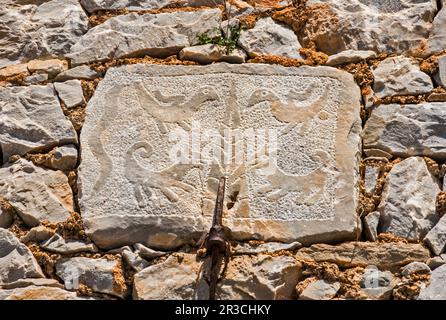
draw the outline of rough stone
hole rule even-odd
[[[372,70],[374,77],[374,81],[373,90],[376,96],[380,98],[397,95],[416,95],[426,93],[433,90],[433,84],[429,75],[421,71],[417,63],[410,58],[400,56],[388,58],[380,62],[375,69]]]
[[[254,57],[258,55],[271,55],[282,56],[296,59],[301,58],[299,51],[301,47],[297,37],[291,29],[274,21],[271,17],[259,19],[254,28],[242,31],[238,42],[239,46],[247,52],[249,56]]]
[[[87,244],[87,243],[81,241],[71,240],[66,240],[59,235],[55,234],[49,239],[40,245],[41,247],[47,251],[56,253],[65,254],[73,254],[77,253],[86,252],[94,253],[98,251],[95,245],[92,243]]]
[[[218,283],[216,294],[217,298],[223,300],[258,299],[256,300],[290,299],[294,297],[294,289],[301,277],[301,265],[291,257],[283,256],[274,257],[267,255],[233,257],[229,263],[225,278]],[[150,266],[134,275],[133,298],[146,300],[157,299],[207,299],[208,287],[201,274],[197,277],[202,263],[196,261],[196,256],[191,254],[174,254],[162,263]]]
[[[56,264],[56,274],[64,281],[66,289],[76,289],[76,285],[83,284],[90,288],[95,292],[107,294],[121,298],[125,297],[127,293],[126,291],[118,290],[121,288],[117,284],[117,279],[115,278],[114,271],[118,266],[118,261],[112,260],[108,260],[103,258],[99,259],[94,259],[82,257],[76,257],[72,258],[59,260]]]
[[[68,69],[68,63],[64,60],[54,59],[51,59],[47,60],[35,60],[29,61],[27,65],[30,72],[35,73],[43,73],[47,74],[50,79],[55,77],[56,76],[60,73]]]
[[[55,287],[41,286],[30,285],[30,286],[13,289],[5,290],[0,290],[0,300],[85,300],[76,296],[78,295],[74,292],[67,291],[63,289]]]
[[[438,59],[438,66],[439,70],[437,76],[439,86],[440,85],[446,88],[446,56],[443,56]]]
[[[188,60],[195,61],[201,64],[209,64],[213,62],[223,61],[231,63],[241,63],[245,62],[247,56],[245,52],[237,48],[229,54],[226,53],[226,48],[217,45],[209,44],[204,45],[189,47],[182,49],[179,53],[179,58],[183,60]]]
[[[430,248],[435,255],[439,255],[446,250],[446,215],[444,215],[434,227],[429,231],[424,239],[424,241]]]
[[[401,273],[404,276],[409,276],[415,273],[431,273],[431,270],[427,264],[420,262],[413,262],[403,267]]]
[[[424,262],[428,259],[430,255],[428,250],[419,244],[391,243],[359,242],[347,242],[336,246],[324,244],[315,244],[310,247],[300,249],[295,256],[298,259],[320,262],[328,262],[335,263],[342,267],[347,268],[359,266],[365,267],[369,265],[376,265],[379,269],[390,270],[394,270],[411,262],[418,261]]]
[[[200,34],[206,33],[211,37],[218,35],[219,31],[214,28],[219,26],[222,12],[218,9],[208,9],[192,12],[179,12],[141,15],[134,13],[114,17],[99,25],[90,29],[72,48],[69,56],[72,60],[72,65],[117,58],[146,55],[157,57],[166,57],[178,53],[182,48],[198,44],[198,38]]]
[[[281,251],[286,250],[290,251],[298,249],[302,247],[301,243],[297,242],[286,244],[273,242],[269,242],[255,246],[253,246],[248,243],[238,243],[236,247],[233,249],[235,254],[248,254],[269,253],[273,253]]]
[[[17,213],[27,225],[33,227],[39,225],[42,221],[46,220],[53,223],[62,222],[68,218],[73,210],[73,195],[67,178],[62,172],[43,169],[35,166],[31,162],[21,159],[14,163],[0,169],[0,196],[4,197],[10,203]]]
[[[83,92],[80,80],[69,80],[65,82],[57,82],[53,84],[57,92],[59,97],[68,108],[73,108],[86,102],[84,98]]]
[[[52,230],[44,226],[40,225],[40,226],[35,227],[28,231],[28,233],[20,239],[23,243],[34,242],[35,242],[39,243],[47,240],[53,236],[55,232],[55,231]]]
[[[54,279],[40,278],[27,278],[25,279],[20,279],[16,281],[13,282],[0,285],[1,290],[2,289],[10,289],[23,288],[29,286],[43,286],[59,288],[63,288],[63,285],[58,282],[58,281]]]
[[[394,104],[386,105],[381,105],[374,109],[368,121],[366,122],[363,133],[363,144],[366,154],[368,149],[380,149],[397,157],[423,156],[427,156],[441,161],[446,160],[446,103],[434,102],[432,103],[422,103],[415,105],[398,105]]]
[[[350,74],[328,67],[313,67],[290,68],[258,64],[230,65],[222,63],[204,67],[135,65],[109,69],[87,107],[86,121],[81,132],[82,159],[79,170],[79,204],[87,233],[97,246],[105,249],[138,243],[157,249],[167,250],[197,241],[210,226],[218,180],[224,172],[228,174],[226,195],[227,213],[225,225],[231,229],[233,239],[241,241],[253,239],[269,241],[309,243],[353,239],[357,231],[356,209],[360,122],[359,90]],[[265,128],[271,135],[268,148],[277,153],[277,161],[257,153],[257,165],[250,160],[252,153],[245,159],[224,160],[219,150],[228,147],[220,146],[219,130],[230,127],[232,132],[241,132],[248,137],[253,134],[259,135],[258,139],[266,139]],[[190,132],[200,137],[199,149],[191,159],[187,143]],[[158,141],[154,153],[152,141]],[[274,143],[277,134],[277,151]]]
[[[80,2],[87,12],[92,13],[102,10],[113,10],[124,9],[126,8],[130,10],[153,9],[159,9],[165,6],[174,2],[173,0],[80,0]]]
[[[0,9],[0,28],[5,36],[0,37],[0,68],[9,65],[38,58],[42,58],[62,56],[70,51],[71,46],[88,30],[88,18],[77,0],[52,0],[44,3],[39,6],[35,5],[25,5],[12,8],[4,8]]]
[[[422,288],[418,297],[418,300],[446,300],[446,285],[445,287],[446,279],[446,264],[435,269],[432,273],[430,280],[430,284],[426,287]]]
[[[310,14],[309,19],[302,31],[302,44],[307,45],[310,41],[314,41],[319,49],[329,54],[335,54],[347,49],[358,50],[372,50],[378,52],[399,53],[416,49],[428,37],[432,27],[432,21],[437,9],[435,1],[427,0],[414,1],[410,0],[380,1],[362,0],[309,0],[306,7],[323,6],[319,10],[315,10]]]
[[[377,180],[381,171],[380,167],[374,166],[366,165],[364,179],[364,184],[365,190],[369,195],[373,195],[375,191]]]
[[[381,201],[377,209],[381,213],[380,226],[379,231],[392,233],[398,236],[417,241],[423,239],[431,228],[436,224],[439,218],[436,212],[436,196],[441,191],[439,179],[431,174],[423,158],[419,157],[411,157],[393,166],[389,174],[387,175],[385,184],[382,192]]]
[[[24,81],[26,85],[34,85],[39,84],[48,80],[48,74],[34,74],[27,77],[26,77]]]
[[[432,24],[432,29],[428,39],[425,47],[421,54],[421,55],[425,57],[433,54],[443,52],[446,48],[446,31],[444,26],[446,25],[446,3],[443,1],[442,9],[438,12]]]
[[[380,271],[377,267],[373,265],[368,265],[361,277],[360,281],[361,291],[366,294],[369,299],[378,300],[387,300],[391,297],[392,291],[395,286],[396,282],[391,272],[389,271]]]
[[[426,263],[429,267],[432,271],[433,270],[445,264],[446,264],[446,254],[441,254],[443,255],[438,256],[428,259],[428,261]]]
[[[367,240],[372,241],[376,241],[378,234],[378,226],[380,218],[380,213],[376,211],[371,213],[370,213],[363,219],[364,229],[364,230]]]
[[[15,64],[17,65],[13,65],[5,67],[0,69],[0,79],[4,79],[6,78],[15,76],[23,74],[25,75],[29,74],[29,71],[27,67],[27,64]]]
[[[13,282],[25,278],[43,278],[44,276],[40,267],[29,249],[23,244],[8,230],[0,228],[0,285]]]
[[[75,145],[67,145],[65,146],[57,147],[50,152],[51,156],[48,163],[44,164],[56,170],[68,171],[73,169],[76,167],[78,158],[78,151]]]
[[[4,205],[4,201],[0,196],[0,228],[7,228],[12,224],[13,220],[13,214],[9,208]]]
[[[331,66],[335,66],[345,64],[353,63],[357,63],[365,60],[370,59],[376,58],[376,54],[374,51],[368,50],[361,51],[359,50],[345,50],[343,51],[338,53],[330,56],[326,63],[326,65]]]
[[[148,248],[145,246],[141,244],[134,244],[135,253],[138,254],[141,258],[149,260],[166,255],[167,254],[169,254],[166,252],[158,251]]]
[[[0,88],[0,108],[2,111],[0,115],[0,146],[3,156],[3,162],[7,162],[10,156],[17,154],[22,155],[31,151],[37,151],[57,145],[74,143],[77,144],[77,135],[70,121],[64,116],[52,84],[44,86],[40,86],[14,87]]]
[[[64,81],[76,79],[85,80],[91,80],[95,79],[100,76],[100,74],[89,67],[89,66],[85,65],[81,65],[65,71],[57,75],[54,81],[64,82]]]
[[[299,300],[329,300],[333,298],[340,289],[340,282],[329,283],[323,280],[317,280],[317,281],[310,283],[303,291],[299,296]]]
[[[144,269],[149,266],[149,263],[138,255],[138,254],[133,252],[130,250],[125,250],[122,252],[122,256],[124,260],[132,269],[138,272],[143,270]]]

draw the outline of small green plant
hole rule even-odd
[[[232,53],[236,47],[242,28],[240,27],[228,27],[226,34],[226,36],[220,28],[220,35],[214,37],[210,37],[207,33],[200,34],[198,37],[199,44],[212,44],[221,46],[226,48],[226,54]]]

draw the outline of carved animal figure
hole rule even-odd
[[[311,121],[322,109],[328,98],[328,91],[326,91],[321,95],[311,87],[304,91],[305,92],[299,93],[293,90],[288,93],[286,101],[283,101],[276,95],[268,89],[261,89],[254,91],[248,102],[250,108],[251,107],[262,102],[267,101],[271,102],[271,110],[275,118],[282,122],[291,124],[283,132],[287,132],[293,128],[297,124],[302,124],[299,133],[301,136],[307,131]]]
[[[317,150],[315,154],[320,165],[317,169],[307,175],[302,176],[290,175],[286,173],[276,166],[273,174],[266,176],[270,183],[258,189],[258,192],[265,194],[267,199],[272,202],[279,200],[291,192],[300,192],[300,195],[297,200],[298,203],[302,203],[311,204],[316,202],[323,196],[327,178],[327,171],[325,167],[329,159],[328,154],[322,150]],[[261,168],[265,166],[264,162],[253,167],[255,168]],[[316,188],[317,192],[313,192]]]
[[[180,188],[186,192],[192,192],[195,187],[180,181],[185,174],[194,166],[190,165],[174,165],[166,169],[159,171],[152,171],[146,168],[142,167],[134,157],[136,151],[142,149],[140,153],[142,158],[149,158],[153,151],[153,147],[147,142],[142,141],[134,144],[130,147],[126,153],[125,162],[125,176],[132,185],[134,189],[134,194],[140,207],[146,206],[146,202],[144,198],[144,193],[149,199],[152,195],[152,189],[159,189],[171,202],[175,202],[179,200],[179,196],[174,191],[172,187]]]

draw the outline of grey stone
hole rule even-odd
[[[52,84],[44,86],[36,86],[0,88],[0,107],[2,111],[0,115],[0,145],[3,156],[3,162],[7,162],[10,156],[17,154],[22,155],[28,152],[40,150],[61,144],[77,144],[77,135],[71,122],[64,116]]]
[[[28,231],[28,233],[20,239],[23,243],[34,242],[35,242],[39,243],[47,240],[53,236],[55,232],[55,231],[52,230],[42,225],[35,227]]]
[[[5,289],[10,289],[23,288],[29,286],[42,286],[60,288],[64,288],[62,284],[60,284],[57,280],[53,279],[41,278],[28,278],[24,279],[21,279],[13,282],[0,285],[0,288],[4,290]]]
[[[12,224],[13,220],[13,216],[12,212],[2,205],[2,200],[0,197],[0,228],[7,228]]]
[[[248,254],[269,253],[273,253],[284,250],[288,250],[290,251],[298,249],[302,247],[302,244],[298,242],[288,243],[290,244],[279,243],[273,242],[264,243],[256,246],[253,246],[248,243],[238,243],[234,249],[233,247],[234,254]]]
[[[182,49],[179,53],[179,58],[183,60],[188,60],[195,61],[201,64],[209,64],[213,62],[223,61],[231,63],[241,63],[245,62],[247,56],[244,51],[237,48],[230,53],[226,53],[226,48],[221,46],[210,44],[206,44],[204,45],[189,47]]]
[[[144,269],[149,266],[149,263],[138,255],[138,254],[133,252],[129,250],[125,250],[122,252],[122,256],[124,260],[132,269],[138,272],[143,270]]]
[[[357,50],[372,50],[378,52],[408,52],[418,48],[422,42],[428,37],[432,27],[432,21],[437,9],[436,2],[431,0],[421,0],[417,1],[407,0],[377,1],[351,0],[309,0],[306,5],[310,7],[323,4],[329,7],[324,10],[313,10],[309,16],[309,21],[302,30],[302,44],[306,45],[313,40],[319,49],[329,54],[334,54],[348,49]]]
[[[431,32],[427,41],[427,45],[425,49],[422,53],[422,56],[426,57],[433,54],[443,52],[446,48],[446,31],[444,26],[446,25],[446,3],[443,1],[442,9],[438,12],[432,24],[432,28]]]
[[[0,28],[4,35],[0,39],[0,68],[4,66],[14,64],[23,61],[39,58],[62,56],[70,51],[71,46],[88,30],[88,18],[77,0],[52,0],[38,5],[24,5],[11,8],[4,8],[0,9]]]
[[[373,92],[380,98],[397,95],[416,95],[429,92],[433,90],[433,84],[429,75],[421,71],[417,63],[410,58],[400,56],[388,58],[379,63],[377,67],[372,70],[374,78]]]
[[[0,228],[0,285],[10,283],[25,278],[44,278],[44,276],[41,269],[30,250],[15,237],[13,233],[5,229]]]
[[[57,170],[68,171],[73,169],[76,167],[78,158],[78,151],[75,145],[64,145],[66,146],[57,147],[51,151],[52,157],[51,156],[49,162],[47,165],[52,168]]]
[[[91,80],[95,79],[100,76],[100,74],[89,67],[89,66],[85,65],[82,65],[75,67],[58,74],[54,80],[55,81],[63,82],[69,80],[77,79],[86,80]]]
[[[171,4],[175,2],[174,0],[80,0],[80,2],[87,12],[92,13],[102,10],[111,10],[124,9],[126,8],[131,10],[154,9],[159,9],[167,5]]]
[[[329,300],[333,298],[340,289],[340,282],[329,283],[323,280],[317,280],[317,281],[310,283],[302,292],[299,296],[299,300]]]
[[[0,196],[4,197],[11,205],[27,225],[33,227],[38,225],[45,220],[52,223],[63,222],[68,218],[73,210],[73,195],[66,176],[60,171],[48,170],[34,166],[31,162],[21,159],[16,162],[0,169]]]
[[[294,295],[295,287],[301,277],[301,265],[291,257],[282,256],[274,257],[267,255],[257,256],[236,256],[230,260],[225,278],[218,283],[216,294],[217,298],[223,300],[258,299],[256,300],[291,299]],[[204,269],[201,262],[197,262],[195,255],[191,254],[176,254],[168,256],[168,259],[158,264],[150,266],[134,275],[133,298],[141,300],[162,299],[178,299],[187,300],[208,298],[208,287],[200,270]]]
[[[84,252],[96,253],[98,251],[95,245],[92,243],[87,244],[87,243],[81,241],[71,240],[66,240],[59,235],[55,233],[52,237],[40,245],[44,250],[51,252],[63,254],[74,254]]]
[[[167,254],[169,254],[166,252],[158,251],[148,248],[145,246],[141,244],[134,244],[135,253],[138,254],[141,258],[149,260],[166,255]]]
[[[25,81],[24,81],[26,85],[35,85],[44,82],[48,80],[48,74],[34,74],[25,78]]]
[[[274,21],[271,17],[259,19],[254,28],[242,31],[238,42],[239,46],[247,52],[249,56],[254,57],[258,55],[271,55],[282,56],[296,59],[301,58],[299,51],[301,47],[297,37],[291,29]]]
[[[118,266],[118,261],[112,260],[108,260],[103,258],[99,259],[94,259],[82,257],[76,257],[72,258],[59,260],[56,264],[56,273],[64,282],[67,289],[73,289],[73,285],[79,284],[83,284],[90,288],[95,292],[107,294],[121,298],[124,298],[128,293],[117,288],[117,280],[115,277],[114,271]]]
[[[27,62],[27,66],[30,72],[34,73],[47,74],[50,79],[54,78],[56,76],[60,73],[68,69],[68,65],[66,61],[65,60],[55,59],[50,59],[46,60],[34,60]]]
[[[415,273],[431,273],[431,270],[428,265],[422,262],[413,262],[409,264],[402,268],[401,274],[404,276],[409,276]]]
[[[364,271],[361,277],[360,281],[361,291],[366,294],[369,299],[378,300],[387,300],[391,297],[392,291],[395,286],[395,279],[390,271],[380,271],[375,265],[369,265]]]
[[[372,196],[375,191],[377,180],[381,171],[380,167],[366,165],[364,179],[364,185],[366,193]]]
[[[0,290],[0,300],[84,300],[84,298],[79,298],[75,292],[71,292],[57,287],[40,286],[30,285],[31,286],[21,287],[13,289],[4,290]]]
[[[84,98],[83,92],[80,80],[69,80],[65,82],[55,82],[54,85],[59,97],[68,108],[73,108],[86,102]]]
[[[431,103],[422,103],[415,105],[381,105],[374,109],[368,121],[366,122],[363,133],[363,144],[366,154],[368,149],[380,149],[397,157],[424,156],[430,157],[441,161],[446,160],[446,136],[445,132],[446,124],[446,103],[442,102],[435,102]]]
[[[137,243],[141,243],[154,249],[169,250],[188,243],[194,244],[211,225],[217,181],[225,171],[228,175],[226,201],[229,209],[225,225],[231,229],[233,240],[244,241],[253,239],[288,243],[297,241],[306,244],[317,242],[347,240],[356,238],[358,225],[355,212],[357,190],[360,118],[359,89],[350,74],[328,67],[312,67],[290,68],[258,64],[231,65],[221,63],[203,67],[140,65],[132,65],[109,69],[88,104],[86,120],[81,133],[82,159],[78,173],[79,203],[87,234],[98,247],[106,249]],[[246,133],[253,132],[260,135],[267,129],[278,134],[277,163],[268,163],[268,157],[262,157],[257,164],[249,162],[242,166],[232,163],[227,164],[215,154],[215,162],[209,164],[209,149],[213,144],[205,143],[200,158],[189,162],[189,154],[180,138],[191,133],[191,124],[204,143],[217,128],[229,127]],[[184,163],[172,158],[171,151],[181,146]],[[243,178],[245,174],[250,176],[250,182]],[[225,114],[234,114],[229,119]]]
[[[424,241],[430,248],[435,255],[439,255],[445,251],[446,247],[446,215],[444,215],[433,228],[429,231],[424,239]]]
[[[371,213],[370,213],[363,219],[364,229],[367,240],[372,241],[376,241],[378,234],[378,226],[380,218],[380,213],[376,211]]]
[[[349,268],[358,266],[365,267],[369,265],[374,265],[380,269],[385,270],[396,270],[400,267],[414,261],[424,262],[430,257],[429,250],[425,248],[420,244],[364,242],[347,242],[336,246],[324,244],[315,244],[307,248],[300,249],[295,256],[298,260],[308,260],[318,262],[329,262],[338,264],[341,268]]]
[[[432,271],[433,270],[445,264],[446,264],[446,254],[441,254],[443,255],[438,256],[428,259],[426,263],[429,267]]]
[[[422,288],[418,297],[418,300],[446,300],[446,285],[445,287],[446,279],[446,264],[439,267],[432,271],[432,274],[430,280],[430,284],[426,287]]]
[[[446,56],[443,56],[438,59],[438,64],[439,70],[437,76],[437,80],[438,84],[446,88]]]
[[[430,173],[424,159],[420,157],[411,157],[393,166],[393,167],[388,175],[382,192],[381,201],[377,209],[381,213],[380,226],[380,232],[389,232],[401,237],[411,240],[422,240],[428,232],[437,222],[439,218],[436,212],[436,195],[441,191],[439,185],[439,180]]]
[[[327,62],[326,61],[326,65],[331,66],[335,66],[345,64],[353,63],[357,63],[365,60],[370,59],[376,58],[376,54],[374,51],[368,50],[345,50],[330,56]]]
[[[72,48],[68,57],[71,58],[72,65],[117,58],[146,55],[157,57],[166,57],[178,53],[182,48],[198,44],[198,36],[206,32],[211,37],[219,34],[218,27],[221,20],[221,12],[218,8],[191,12],[179,12],[141,15],[134,13],[114,17],[99,25],[90,29]]]

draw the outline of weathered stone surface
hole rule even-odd
[[[429,231],[424,239],[424,241],[431,249],[435,254],[435,255],[439,255],[446,250],[446,215],[444,215],[433,228]]]
[[[167,252],[158,251],[148,248],[145,246],[141,244],[136,244],[133,246],[135,250],[135,253],[139,255],[141,258],[149,260],[158,257],[168,254]]]
[[[284,250],[295,250],[301,248],[302,244],[298,242],[291,243],[287,244],[273,242],[269,242],[255,246],[253,246],[248,243],[239,243],[233,250],[235,254],[248,254],[269,253],[273,253],[278,252]]]
[[[308,243],[352,239],[356,236],[357,157],[359,153],[359,91],[350,74],[329,67],[308,68],[288,68],[258,64],[237,66],[222,63],[204,67],[131,65],[110,69],[87,106],[86,121],[81,134],[82,160],[79,171],[79,202],[87,233],[100,248],[111,248],[139,242],[155,249],[169,249],[198,240],[211,224],[218,178],[223,174],[228,174],[226,195],[227,211],[225,225],[229,227],[235,240],[257,239],[271,241]],[[243,158],[222,158],[218,151],[228,147],[220,146],[219,130],[229,128],[245,135],[237,139],[254,144],[248,137],[254,133],[269,143],[270,157],[260,151],[254,161],[249,150]],[[192,132],[200,137],[192,159],[185,139]],[[260,129],[267,129],[271,138],[267,137]],[[274,141],[277,134],[277,149]]]
[[[440,85],[446,88],[446,56],[443,56],[438,59],[438,64],[439,70],[437,76],[439,86]],[[446,7],[445,8],[446,10]]]
[[[27,225],[33,227],[38,225],[42,221],[47,220],[50,222],[61,222],[65,221],[73,210],[73,200],[72,191],[69,185],[67,177],[60,171],[47,170],[34,166],[31,162],[21,159],[14,163],[0,169],[0,196],[5,198],[12,206]]]
[[[241,63],[245,62],[247,56],[245,52],[237,48],[229,54],[226,53],[226,48],[217,45],[209,44],[204,45],[189,47],[182,49],[179,53],[179,58],[183,60],[189,60],[198,62],[201,64],[209,64],[213,62],[223,61],[231,63]]]
[[[429,257],[429,251],[419,244],[389,243],[361,242],[348,242],[335,246],[324,244],[315,244],[308,248],[304,248],[299,250],[295,257],[299,259],[321,262],[330,262],[335,263],[342,267],[349,268],[349,267],[375,265],[380,269],[391,270],[396,269],[409,263],[415,261],[425,262]]]
[[[57,147],[50,152],[51,156],[48,161],[44,164],[54,169],[59,170],[66,171],[74,169],[76,167],[78,158],[78,151],[75,145],[67,145],[65,146]]]
[[[173,0],[80,0],[80,2],[85,9],[90,13],[93,13],[100,10],[113,10],[122,9],[126,8],[131,10],[152,9],[158,9],[163,7],[174,2]]]
[[[391,272],[387,271],[380,271],[377,267],[373,265],[368,265],[361,277],[360,281],[361,291],[366,294],[369,299],[378,300],[386,300],[391,297],[392,291],[395,286],[396,282]]]
[[[375,58],[377,54],[373,51],[369,50],[345,50],[330,56],[326,63],[326,65],[330,66],[334,66],[351,63],[357,63],[365,60]]]
[[[27,67],[27,64],[17,64],[15,65],[7,66],[7,67],[0,69],[0,79],[2,79],[19,75],[24,74],[26,75],[29,74],[29,71]]]
[[[378,233],[378,226],[380,218],[380,213],[376,211],[367,215],[363,220],[364,226],[364,230],[366,237],[369,241],[376,241]]]
[[[424,159],[420,157],[411,157],[393,166],[393,167],[388,175],[382,192],[381,201],[377,209],[381,214],[380,225],[379,232],[389,232],[401,237],[404,237],[410,240],[422,240],[428,232],[437,222],[439,218],[436,212],[436,197],[440,189],[440,183],[438,179],[430,173]]]
[[[411,274],[418,273],[431,273],[431,270],[427,264],[420,262],[413,262],[403,267],[401,273],[404,276],[410,276]]]
[[[12,87],[0,88],[0,108],[2,111],[0,115],[0,146],[3,156],[3,161],[7,162],[10,156],[16,154],[23,155],[28,152],[35,151],[60,144],[67,144],[72,143],[77,144],[77,135],[70,121],[64,116],[52,84],[44,86]]]
[[[329,300],[333,298],[340,289],[340,282],[329,283],[323,280],[317,280],[317,281],[310,283],[303,291],[299,296],[299,300]]]
[[[26,279],[21,279],[13,282],[0,285],[0,289],[10,289],[23,288],[29,286],[45,286],[50,287],[63,288],[63,285],[58,282],[57,280],[44,278],[24,278]]]
[[[369,119],[366,123],[363,133],[363,143],[364,149],[380,149],[398,157],[407,157],[421,155],[440,160],[446,160],[446,103],[423,103],[415,105],[381,105],[374,109]]]
[[[252,58],[258,55],[273,55],[282,56],[290,58],[301,58],[299,51],[301,47],[297,37],[291,29],[274,21],[271,17],[259,19],[254,28],[242,31],[239,38],[238,43]]]
[[[134,56],[148,55],[158,57],[166,57],[178,53],[182,48],[198,44],[198,35],[208,33],[211,37],[219,34],[218,28],[221,18],[221,12],[218,8],[191,12],[179,12],[155,14],[145,14],[141,15],[134,13],[114,17],[88,31],[72,48],[69,56],[73,65],[116,58]]]
[[[432,271],[433,270],[445,264],[446,264],[446,254],[441,254],[443,255],[438,256],[428,259],[428,261],[426,263],[429,267]]]
[[[13,220],[13,214],[11,211],[10,205],[5,200],[0,197],[0,228],[7,228],[12,224]]]
[[[422,56],[428,56],[432,54],[439,53],[446,49],[446,30],[444,26],[446,25],[446,3],[443,1],[442,9],[436,15],[432,25],[432,29],[425,49],[422,53]]]
[[[54,235],[55,231],[52,230],[41,225],[31,229],[27,234],[20,239],[23,243],[33,242],[37,242],[37,243],[45,241],[52,237]]]
[[[379,177],[380,171],[380,167],[376,166],[374,166],[366,165],[364,175],[364,185],[366,193],[372,196],[375,191],[376,186],[378,177]]]
[[[420,294],[417,300],[446,300],[446,285],[445,287],[446,279],[446,265],[442,265],[433,271],[430,279],[430,284],[426,287],[421,289]]]
[[[425,73],[421,71],[417,63],[410,58],[400,56],[388,58],[379,63],[375,69],[373,69],[374,81],[373,89],[376,95],[380,98],[397,95],[416,95],[429,92],[433,89],[433,84],[431,78]]]
[[[149,263],[138,255],[138,254],[133,252],[130,250],[125,250],[122,252],[122,256],[124,260],[132,269],[138,272],[141,271],[147,267],[148,267]]]
[[[28,5],[12,8],[4,8],[0,9],[0,28],[3,34],[7,35],[0,38],[0,68],[4,66],[41,57],[44,58],[48,57],[61,56],[69,52],[71,46],[88,30],[88,18],[77,0],[54,0],[43,3],[39,6],[35,5]]]
[[[73,108],[86,102],[84,98],[83,92],[80,80],[69,80],[65,82],[57,82],[53,84],[57,92],[59,97],[65,105],[69,108]]]
[[[427,0],[397,0],[393,1],[355,0],[311,0],[307,2],[307,8],[316,5],[326,5],[323,10],[314,10],[309,17],[309,21],[304,28],[302,33],[304,46],[313,40],[322,51],[331,55],[347,49],[360,50],[373,50],[377,52],[405,52],[418,48],[421,42],[427,38],[432,27],[432,21],[437,9],[435,1]]]
[[[59,74],[60,73],[68,69],[68,63],[64,60],[54,59],[51,59],[47,60],[35,60],[29,61],[27,65],[30,72],[35,73],[44,73],[48,74],[49,78],[53,78]]]
[[[76,292],[72,292],[61,289],[62,288],[43,286],[38,286],[32,285],[30,286],[17,288],[15,289],[4,290],[0,290],[0,300],[84,300],[81,298],[77,297]]]
[[[39,84],[48,80],[48,74],[34,74],[25,78],[25,81],[24,81],[26,85],[34,85]]]
[[[120,290],[123,288],[117,283],[115,276],[115,271],[118,267],[118,261],[103,259],[95,259],[80,257],[71,258],[59,260],[56,266],[56,274],[64,281],[66,289],[76,289],[75,286],[79,284],[83,284],[90,288],[95,292],[107,294],[118,297],[124,298],[128,292]]]
[[[81,65],[65,71],[57,75],[54,81],[59,81],[61,82],[69,80],[77,79],[86,80],[92,80],[98,77],[99,77],[100,74],[95,71],[88,66],[86,65]]]
[[[250,256],[236,256],[231,259],[225,278],[218,284],[216,294],[217,298],[222,300],[237,299],[255,299],[260,300],[289,299],[295,296],[294,289],[301,277],[301,265],[295,262],[293,258],[285,256],[273,257],[268,255]],[[198,277],[201,263],[196,261],[196,256],[191,254],[176,254],[159,264],[153,265],[136,274],[134,279],[133,298],[146,300],[157,299],[208,299],[208,287],[202,276]]]
[[[0,228],[0,284],[10,283],[25,278],[43,278],[44,276],[40,267],[29,249],[23,244],[8,230]]]
[[[63,239],[60,235],[56,234],[42,244],[41,243],[41,247],[47,251],[56,253],[65,254],[73,254],[83,252],[89,252],[94,253],[98,251],[95,245],[92,243],[87,244],[87,243],[81,241],[71,240],[67,240]]]

